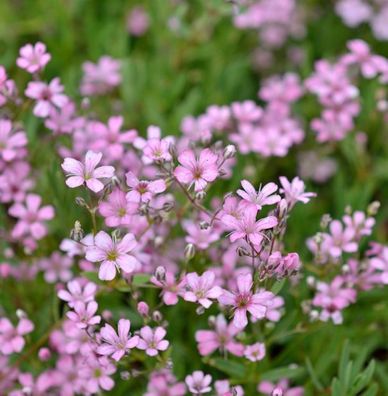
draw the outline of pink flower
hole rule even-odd
[[[186,392],[184,383],[180,382],[176,382],[176,378],[167,370],[162,370],[157,372],[153,372],[147,387],[147,390],[144,396],[184,396]]]
[[[102,151],[105,157],[110,161],[120,160],[123,157],[125,149],[125,145],[133,142],[137,136],[137,130],[129,130],[122,132],[121,129],[125,119],[121,116],[113,116],[108,119],[107,125],[100,122],[94,122],[91,127],[95,135],[95,140],[92,146],[95,151]]]
[[[136,213],[138,209],[138,205],[136,202],[132,202],[127,199],[126,194],[118,188],[115,188],[109,195],[107,201],[104,201],[99,204],[99,211],[104,218],[105,216],[105,222],[107,226],[112,227],[117,227],[121,225],[127,225],[131,223],[132,215]]]
[[[205,375],[202,371],[195,371],[190,375],[186,376],[185,382],[188,387],[189,391],[195,395],[200,395],[205,393],[209,393],[212,389],[210,385],[213,378],[209,375]]]
[[[72,273],[71,268],[73,265],[73,259],[67,256],[63,256],[58,252],[54,252],[50,257],[40,260],[40,268],[45,271],[44,277],[47,283],[54,283],[60,281],[64,282],[69,281],[72,277]]]
[[[148,326],[146,326],[140,329],[140,337],[139,342],[137,346],[138,349],[145,350],[147,355],[152,356],[152,357],[158,355],[159,351],[164,351],[168,349],[169,343],[167,340],[163,340],[166,334],[166,330],[162,327],[158,327],[154,329]]]
[[[373,78],[381,71],[386,67],[387,61],[384,57],[372,54],[370,50],[369,45],[364,41],[359,39],[348,41],[347,45],[351,53],[343,56],[342,61],[345,65],[349,65],[356,64],[360,67],[362,75],[366,78]]]
[[[29,333],[33,331],[34,327],[33,323],[29,320],[25,318],[21,318],[17,326],[15,328],[11,323],[8,318],[2,317],[4,318],[0,318],[0,352],[5,355],[9,355],[15,352],[16,353],[21,352],[25,344],[24,335]]]
[[[76,118],[75,113],[75,104],[69,100],[66,104],[59,109],[52,107],[50,111],[49,117],[45,119],[45,127],[51,130],[55,135],[66,134],[70,134],[82,123],[82,119]]]
[[[356,211],[351,215],[344,215],[343,219],[345,226],[349,228],[354,230],[355,238],[358,239],[366,235],[371,235],[373,228],[375,224],[375,219],[372,217],[366,217],[365,213],[360,211]]]
[[[154,195],[164,192],[166,189],[166,184],[164,180],[160,179],[152,181],[148,181],[144,180],[140,181],[131,171],[126,174],[126,181],[131,190],[127,194],[127,200],[135,202],[149,202]]]
[[[295,177],[291,182],[285,177],[283,176],[279,178],[281,184],[283,188],[279,190],[284,194],[288,204],[291,208],[297,201],[304,203],[309,203],[310,199],[316,196],[316,193],[309,192],[305,192],[305,184],[299,177]]]
[[[207,229],[203,229],[197,224],[190,220],[184,220],[181,225],[188,234],[185,239],[187,243],[191,243],[200,250],[204,250],[208,248],[210,244],[218,240],[220,236],[218,232],[215,231],[213,227],[208,227]]]
[[[136,138],[134,144],[135,147],[143,152],[143,156],[142,157],[143,163],[148,165],[156,161],[168,162],[172,160],[172,157],[170,153],[170,147],[174,142],[174,138],[170,136],[163,138],[161,136],[161,131],[159,127],[155,126],[149,126],[147,130],[147,140],[141,137]]]
[[[21,203],[15,203],[10,207],[8,212],[10,215],[19,219],[12,231],[12,238],[18,238],[31,235],[36,240],[41,240],[47,233],[47,228],[43,221],[50,220],[54,217],[54,209],[51,205],[40,207],[42,201],[40,196],[35,194],[27,194],[25,201],[25,206]]]
[[[194,185],[195,191],[199,191],[204,190],[208,183],[212,182],[218,177],[218,168],[217,164],[218,156],[209,149],[205,149],[200,152],[199,158],[196,158],[194,152],[191,150],[185,150],[177,157],[180,164],[174,171],[174,175],[180,183]]]
[[[244,352],[244,356],[249,360],[253,362],[259,361],[263,359],[265,357],[266,351],[265,345],[262,343],[257,343],[250,345],[246,346]]]
[[[244,203],[256,205],[255,206],[257,210],[261,210],[263,205],[272,205],[280,201],[281,197],[279,195],[273,194],[277,191],[278,187],[275,183],[267,183],[264,187],[259,189],[259,191],[256,191],[252,184],[246,180],[242,180],[241,184],[244,190],[237,190],[237,194],[242,198]]]
[[[88,151],[85,156],[85,162],[84,164],[79,161],[72,158],[65,158],[61,166],[64,171],[66,172],[68,177],[66,183],[70,188],[74,188],[80,186],[85,183],[89,189],[96,193],[100,192],[104,188],[104,184],[98,179],[109,178],[113,177],[114,169],[112,166],[103,166],[96,168],[102,158],[102,153],[95,153],[92,151]]]
[[[133,8],[128,16],[127,21],[127,29],[129,33],[135,36],[139,37],[145,34],[149,27],[150,22],[149,17],[145,10],[142,6],[138,6]]]
[[[276,384],[272,383],[268,381],[262,381],[258,386],[257,390],[262,393],[269,396],[304,396],[304,391],[302,387],[295,387],[291,388],[287,379],[282,379]],[[273,392],[277,392],[276,394]]]
[[[94,246],[88,246],[86,250],[86,259],[92,262],[101,262],[98,276],[102,280],[110,280],[114,279],[117,270],[121,269],[126,273],[132,273],[140,265],[137,259],[133,255],[127,254],[130,252],[138,245],[132,233],[126,234],[121,241],[118,242],[114,240],[104,231],[99,231],[94,238]]]
[[[73,280],[67,283],[67,290],[58,290],[58,297],[63,300],[66,301],[71,309],[78,301],[85,304],[94,300],[97,288],[96,284],[92,283],[93,282],[88,282],[82,286],[80,280]]]
[[[248,325],[247,312],[249,312],[255,319],[261,319],[265,317],[268,307],[273,296],[272,292],[265,291],[261,291],[257,293],[253,293],[252,289],[253,285],[252,276],[249,272],[248,274],[242,274],[237,277],[237,291],[232,293],[231,291],[224,290],[222,294],[218,299],[221,304],[232,306],[234,310],[233,324],[240,330]]]
[[[120,61],[114,59],[108,56],[104,56],[99,59],[97,63],[87,62],[83,63],[83,69],[84,75],[81,84],[80,90],[82,95],[102,95],[109,92],[121,83],[122,78],[120,72],[121,65]]]
[[[24,200],[27,192],[29,190],[32,188],[34,184],[32,180],[28,178],[30,170],[30,166],[26,162],[18,161],[12,161],[6,168],[0,176],[0,202],[7,203],[12,202],[20,202]]]
[[[242,387],[240,386],[231,386],[229,381],[227,380],[217,380],[219,381],[215,381],[215,384],[216,396],[244,396],[244,391]]]
[[[234,242],[240,239],[246,239],[250,243],[259,247],[264,237],[263,231],[275,227],[278,222],[275,216],[269,216],[256,221],[256,217],[257,211],[256,206],[251,205],[246,208],[241,217],[238,219],[230,215],[224,215],[222,218],[222,222],[232,230],[230,237],[231,242]]]
[[[92,326],[98,324],[101,320],[101,316],[95,314],[98,308],[98,304],[94,301],[85,304],[81,302],[76,302],[73,307],[74,311],[67,312],[67,316],[70,320],[74,322],[78,328],[83,329],[87,328],[88,326]]]
[[[51,109],[57,107],[61,108],[66,104],[68,100],[67,96],[63,94],[63,87],[60,83],[59,78],[54,78],[49,84],[39,81],[35,81],[29,82],[26,90],[25,95],[30,98],[36,100],[36,103],[33,110],[34,115],[38,117],[46,118],[49,114]]]
[[[372,268],[379,271],[379,276],[381,283],[386,284],[388,284],[388,247],[384,247],[378,256],[379,257],[375,257],[371,258],[370,263],[371,268]]]
[[[257,121],[262,117],[263,111],[255,102],[250,100],[247,100],[243,102],[236,102],[232,103],[231,108],[233,117],[237,119],[240,123],[252,123]]]
[[[201,355],[204,356],[211,354],[218,348],[221,352],[228,351],[234,355],[238,356],[242,356],[244,351],[244,346],[234,340],[234,336],[241,331],[232,324],[228,325],[223,315],[221,314],[216,317],[214,326],[214,330],[200,330],[196,332],[195,337],[198,344],[198,348]]]
[[[120,319],[118,323],[118,333],[116,333],[113,327],[106,323],[103,328],[99,331],[103,342],[100,346],[97,347],[97,352],[102,355],[110,355],[115,361],[119,361],[129,350],[134,348],[138,346],[139,338],[137,335],[130,337],[129,334],[131,324],[129,320]]]
[[[19,53],[20,57],[16,61],[18,67],[24,69],[28,72],[32,74],[42,70],[51,59],[51,55],[46,52],[46,45],[38,41],[35,45],[29,44],[24,45],[26,46],[21,47]]]
[[[183,298],[187,301],[193,302],[197,302],[205,308],[209,308],[212,304],[211,299],[217,299],[222,293],[222,289],[218,286],[214,286],[215,280],[215,276],[214,272],[210,271],[206,271],[200,276],[194,272],[190,273],[186,275],[186,280],[187,284],[186,286],[187,290],[184,294]]]
[[[335,259],[341,256],[342,252],[351,253],[356,252],[358,248],[358,245],[355,241],[355,229],[347,227],[345,229],[342,224],[339,220],[333,220],[330,224],[329,228],[330,230],[330,234],[324,234],[325,238],[322,244],[322,250],[329,253]]]
[[[12,134],[12,125],[11,121],[4,119],[0,119],[0,158],[7,162],[13,160],[17,157],[19,152],[21,148],[27,145],[27,139],[26,135],[24,131],[20,131]]]
[[[178,300],[178,296],[183,292],[183,289],[186,283],[185,279],[178,281],[175,278],[174,274],[171,272],[165,272],[165,278],[159,280],[154,276],[151,278],[151,282],[157,286],[162,288],[161,296],[162,294],[164,304],[169,305],[173,305],[177,304]]]

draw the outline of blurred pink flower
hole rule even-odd
[[[76,302],[73,307],[73,311],[68,311],[66,315],[69,319],[75,323],[78,328],[83,329],[87,328],[88,326],[92,326],[100,323],[101,319],[101,315],[95,315],[98,309],[98,305],[94,300],[86,304],[82,302]]]
[[[212,389],[210,385],[212,380],[212,378],[209,374],[205,375],[202,371],[195,371],[190,375],[186,376],[185,382],[190,392],[194,394],[195,395],[200,395],[205,393],[209,393]]]
[[[0,318],[0,352],[5,355],[9,355],[15,352],[16,353],[21,352],[25,344],[24,335],[32,332],[34,328],[34,324],[29,320],[25,318],[21,318],[17,326],[15,328],[8,318],[2,317],[4,318]]]
[[[0,121],[0,158],[7,162],[13,160],[17,157],[19,150],[27,145],[27,139],[26,135],[24,131],[12,132],[12,124],[10,120],[2,119]]]
[[[256,344],[248,345],[246,346],[244,352],[244,356],[249,360],[253,362],[259,361],[263,359],[265,357],[266,351],[265,345],[262,343],[254,343]]]
[[[145,34],[149,27],[150,23],[149,17],[145,9],[141,6],[137,6],[132,9],[127,18],[127,29],[129,33],[135,36],[141,36]]]
[[[237,194],[242,198],[244,203],[251,204],[255,206],[257,210],[261,210],[263,206],[268,205],[272,205],[280,201],[281,197],[275,193],[279,187],[274,183],[269,183],[260,188],[257,192],[252,184],[246,180],[242,180],[241,183],[243,190],[237,190]]]
[[[214,286],[215,280],[215,276],[214,272],[210,271],[206,271],[200,276],[194,272],[186,274],[186,288],[188,290],[184,293],[183,298],[187,301],[193,302],[197,302],[205,308],[209,308],[212,304],[211,300],[219,298],[222,293],[222,289],[218,286]]]
[[[38,41],[35,45],[27,44],[20,48],[19,55],[20,55],[16,62],[18,67],[24,69],[28,72],[32,74],[42,70],[51,59],[51,55],[46,52],[46,45]]]
[[[67,283],[67,290],[63,289],[58,291],[57,295],[62,300],[66,301],[71,309],[78,302],[87,303],[94,300],[97,289],[96,283],[88,282],[85,284],[81,284],[80,280],[75,279]]]
[[[166,330],[162,327],[157,327],[154,329],[148,326],[146,326],[141,328],[139,333],[140,337],[137,347],[138,349],[145,350],[146,354],[152,357],[158,355],[159,351],[164,351],[168,349],[169,343],[167,340],[163,340],[166,334]]]

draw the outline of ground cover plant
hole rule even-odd
[[[381,0],[249,0],[41,1],[2,1],[0,7],[0,395],[89,395],[100,394],[162,396],[205,395],[229,396],[256,395],[289,396],[314,395],[388,395],[388,307],[388,222],[388,95],[388,2]]]

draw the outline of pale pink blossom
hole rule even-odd
[[[209,227],[205,229],[202,229],[199,224],[194,222],[190,220],[185,220],[182,222],[182,226],[187,233],[188,234],[185,238],[186,242],[192,244],[200,250],[204,250],[208,248],[210,244],[219,240],[220,235],[213,227]]]
[[[242,330],[237,328],[232,324],[228,324],[222,314],[221,314],[216,317],[214,325],[214,330],[198,330],[195,335],[195,338],[198,344],[198,349],[201,355],[204,356],[211,354],[218,348],[221,352],[227,351],[237,356],[242,356],[244,351],[244,345],[234,340],[235,335],[239,333]]]
[[[113,178],[114,168],[111,166],[104,166],[96,167],[101,161],[102,157],[102,153],[95,153],[89,150],[86,154],[84,163],[72,158],[65,158],[61,166],[68,177],[65,183],[71,188],[79,187],[85,183],[89,189],[96,193],[100,192],[104,188],[104,184],[99,179]]]
[[[278,383],[275,384],[269,381],[261,381],[257,389],[260,392],[265,395],[272,396],[304,396],[304,391],[303,387],[290,387],[289,380],[285,379],[281,379]]]
[[[130,187],[130,191],[127,194],[127,200],[135,202],[148,202],[157,194],[161,193],[165,191],[167,187],[165,182],[163,179],[159,179],[152,181],[143,180],[139,180],[132,171],[126,174],[126,184]]]
[[[21,47],[19,53],[19,57],[16,62],[17,66],[23,69],[32,74],[41,71],[47,64],[51,59],[51,55],[46,52],[46,45],[38,41],[35,45],[29,44],[24,45],[26,46]]]
[[[74,304],[73,311],[69,311],[66,315],[69,319],[75,323],[78,328],[83,329],[100,323],[101,319],[101,315],[95,315],[98,309],[98,305],[94,300],[86,304],[81,302],[77,302]]]
[[[127,18],[127,29],[129,33],[135,36],[139,37],[145,34],[148,29],[150,24],[150,20],[148,14],[142,6],[138,6],[133,8]]]
[[[248,345],[246,346],[244,352],[244,356],[249,360],[253,362],[259,361],[261,360],[265,357],[266,353],[266,349],[264,344],[262,343],[254,343],[256,344]]]
[[[168,349],[169,343],[167,340],[163,340],[166,334],[166,330],[162,327],[157,327],[154,329],[148,326],[145,326],[141,328],[139,333],[140,337],[137,346],[138,349],[145,350],[146,354],[152,357],[158,355],[159,351],[164,351]]]
[[[222,294],[218,299],[221,304],[233,307],[234,312],[233,317],[233,323],[238,329],[242,329],[246,327],[248,323],[247,313],[249,312],[255,319],[261,319],[265,317],[270,302],[273,297],[273,293],[266,291],[260,291],[257,293],[253,293],[253,285],[252,276],[249,272],[248,274],[242,274],[237,277],[237,290],[234,292],[224,290]]]
[[[174,171],[174,175],[179,182],[184,184],[194,185],[195,191],[199,191],[204,190],[208,183],[212,182],[218,177],[218,168],[217,164],[218,156],[209,149],[203,149],[197,158],[192,150],[185,150],[177,157],[180,164]]]
[[[209,374],[205,375],[202,371],[195,371],[190,375],[186,376],[185,381],[189,391],[195,395],[200,395],[205,393],[209,393],[212,389],[210,385],[212,380],[212,378]]]
[[[217,380],[219,381],[215,381],[215,384],[216,396],[244,396],[244,391],[242,387],[238,385],[236,386],[231,386],[229,380]]]
[[[242,189],[237,190],[237,194],[242,198],[245,203],[254,205],[257,210],[261,210],[263,206],[268,205],[272,205],[280,201],[281,197],[275,193],[279,187],[274,183],[269,183],[260,188],[257,192],[252,184],[246,180],[241,180]]]
[[[92,262],[101,262],[98,276],[102,280],[112,280],[116,275],[116,271],[122,270],[126,273],[133,273],[140,265],[137,259],[129,253],[138,245],[133,234],[128,233],[119,241],[114,240],[105,231],[99,231],[94,238],[94,245],[86,247],[86,259]]]
[[[0,158],[7,162],[15,159],[18,155],[21,149],[27,145],[27,139],[26,135],[24,131],[12,132],[12,124],[10,120],[4,119],[0,119]]]
[[[305,192],[305,185],[303,181],[298,177],[293,178],[291,183],[287,178],[283,176],[279,178],[282,187],[279,191],[284,194],[286,200],[291,208],[297,201],[304,203],[309,203],[310,199],[316,196],[316,193],[309,192]]]
[[[54,283],[59,281],[63,282],[67,282],[71,279],[73,275],[71,269],[73,265],[73,259],[70,257],[61,255],[59,252],[53,252],[51,256],[43,259],[39,260],[40,267],[44,272],[44,279],[49,283]]]
[[[167,271],[165,274],[165,278],[158,280],[154,275],[151,279],[151,282],[162,289],[161,293],[163,300],[164,304],[169,305],[174,305],[178,303],[178,296],[184,294],[184,287],[186,283],[186,279],[184,278],[181,280],[177,280],[172,272]]]
[[[185,384],[181,382],[176,382],[176,378],[173,376],[169,370],[164,369],[156,372],[154,371],[151,375],[150,380],[147,386],[147,390],[144,396],[184,396],[186,392]]]
[[[66,301],[71,309],[78,302],[87,303],[94,300],[97,289],[97,285],[91,282],[87,282],[86,284],[82,284],[79,280],[75,279],[67,283],[67,290],[63,289],[58,291],[58,297],[63,300]]]
[[[32,332],[34,328],[34,324],[29,320],[25,318],[21,318],[17,326],[15,328],[8,318],[4,317],[0,319],[0,352],[5,355],[9,355],[13,353],[17,353],[21,352],[24,347],[25,343],[23,336],[27,334]]]
[[[209,308],[212,304],[212,299],[218,299],[222,293],[222,289],[218,286],[215,285],[215,276],[214,272],[210,271],[206,271],[200,276],[194,272],[186,274],[186,287],[187,291],[184,293],[183,298],[187,301],[193,302],[197,302],[205,308]]]
[[[118,331],[117,333],[111,325],[107,324],[106,323],[100,331],[101,338],[103,343],[97,347],[97,353],[104,355],[110,355],[115,361],[119,361],[129,350],[134,348],[138,346],[139,341],[139,337],[136,335],[131,337],[129,332],[131,324],[129,320],[124,319],[120,319],[118,323]]]
[[[63,87],[60,83],[59,78],[55,78],[48,84],[41,81],[35,81],[29,82],[25,94],[26,96],[36,101],[33,111],[34,115],[38,117],[45,118],[50,114],[50,110],[54,107],[62,108],[66,104],[68,100],[67,96],[63,92]]]

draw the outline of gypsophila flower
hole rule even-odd
[[[137,346],[138,349],[145,350],[146,354],[152,357],[158,355],[159,351],[164,351],[168,348],[169,344],[168,340],[163,340],[166,334],[166,330],[162,327],[157,327],[154,329],[148,326],[142,327],[139,333],[140,337]]]

